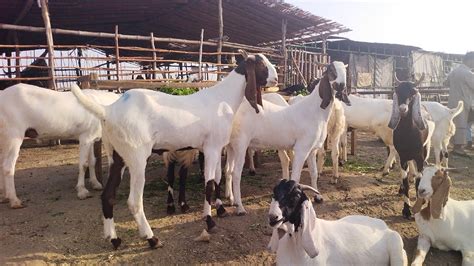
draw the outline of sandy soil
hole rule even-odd
[[[215,218],[219,228],[216,234],[212,234],[210,243],[197,243],[192,240],[205,228],[205,223],[200,219],[203,199],[203,185],[199,183],[196,173],[188,178],[188,196],[191,213],[166,216],[166,183],[164,179],[164,168],[159,157],[151,156],[147,170],[147,182],[144,201],[147,217],[156,234],[166,246],[156,250],[150,250],[146,241],[139,238],[136,225],[126,206],[128,191],[128,176],[124,178],[118,194],[118,202],[115,208],[115,219],[118,233],[124,244],[115,252],[110,243],[102,238],[100,191],[92,191],[93,197],[81,201],[76,198],[75,186],[77,174],[78,145],[64,145],[59,147],[22,149],[17,167],[16,184],[18,195],[28,207],[17,210],[10,209],[7,204],[0,204],[0,264],[88,263],[187,264],[221,263],[273,264],[276,257],[265,249],[270,237],[266,219],[272,189],[281,175],[278,158],[275,152],[266,152],[261,156],[262,164],[256,176],[248,176],[245,170],[243,180],[243,191],[244,201],[248,214],[242,217],[231,215],[225,218]],[[349,156],[349,161],[342,170],[342,181],[336,185],[329,184],[331,169],[326,166],[318,187],[324,194],[324,203],[315,206],[318,217],[329,219],[337,219],[350,214],[362,214],[381,218],[402,235],[410,261],[416,246],[417,229],[415,223],[401,217],[402,201],[398,195],[399,179],[397,169],[387,177],[381,178],[380,168],[386,156],[386,151],[381,143],[371,135],[360,132],[356,156]],[[450,173],[453,180],[452,197],[456,199],[474,199],[473,168]],[[426,265],[461,265],[461,254],[457,252],[447,252],[431,249],[426,260]],[[473,161],[453,156],[450,161],[452,167],[472,166]],[[304,172],[302,182],[309,184],[308,172]],[[196,163],[191,172],[198,172]],[[233,207],[227,207],[228,211],[234,213]]]

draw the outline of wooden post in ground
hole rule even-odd
[[[222,0],[218,0],[218,5],[219,31],[219,35],[217,51],[217,65],[218,63],[217,70],[217,80],[219,81],[221,80],[221,76],[220,76],[222,59],[221,56],[222,58],[221,52],[222,54],[223,36],[223,13]]]
[[[56,90],[56,86],[55,81],[56,83],[54,68],[55,70],[54,57],[54,45],[49,14],[47,3],[47,0],[40,0],[41,6],[42,16],[45,26],[47,43],[49,70],[48,68],[50,78],[49,83],[49,88],[52,89]]]
[[[115,25],[115,51],[116,75],[116,79],[119,80],[120,80],[120,62],[119,57],[120,59],[119,50],[119,40],[118,25]]]
[[[285,17],[282,21],[282,45],[283,65],[283,87],[286,87],[287,85],[287,78],[288,62],[287,51],[286,42],[287,24],[287,20]]]
[[[153,50],[153,60],[152,69],[153,67],[152,78],[153,80],[156,79],[156,72],[157,66],[156,62],[157,58],[155,48],[154,36],[153,32],[150,33],[151,43],[151,47]]]
[[[204,29],[201,29],[200,40],[199,50],[198,67],[198,77],[199,81],[202,81],[202,61],[203,43],[204,33]]]
[[[18,48],[19,43],[18,36],[16,31],[14,31],[13,34],[14,41],[15,45],[18,45],[15,48],[15,56],[16,54],[15,62],[15,66],[16,78],[20,78],[21,77],[20,64],[20,52],[21,54],[19,47]],[[18,84],[21,81],[17,81]]]

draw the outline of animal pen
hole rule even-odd
[[[50,89],[67,88],[72,82],[81,82],[82,86],[104,89],[114,89],[175,87],[186,87],[199,88],[208,87],[226,75],[237,63],[238,48],[253,53],[263,53],[276,65],[279,72],[281,86],[299,83],[307,84],[311,78],[321,76],[321,64],[331,61],[327,54],[285,48],[290,43],[310,39],[320,39],[349,30],[339,24],[319,17],[280,1],[242,1],[220,1],[158,1],[147,9],[160,8],[167,10],[168,19],[150,18],[149,26],[137,23],[141,26],[139,32],[131,25],[121,21],[144,14],[152,16],[151,10],[145,10],[148,1],[138,1],[132,5],[123,1],[86,1],[82,3],[69,3],[81,10],[95,10],[94,23],[81,27],[82,21],[67,11],[68,1],[61,4],[55,1],[41,1],[41,8],[37,8],[32,1],[25,1],[24,6],[16,9],[18,15],[13,23],[0,23],[0,34],[3,40],[0,44],[0,67],[3,71],[0,75],[0,84],[11,85],[20,81],[44,85],[47,81]],[[115,17],[116,25],[104,25],[103,16]],[[169,14],[177,16],[188,14],[187,19],[177,20]],[[267,13],[245,13],[250,8]],[[199,12],[216,20],[202,18]],[[66,12],[73,17],[61,16],[60,12]],[[257,24],[268,19],[272,24]],[[101,10],[102,5],[108,5],[108,10]],[[29,26],[15,25],[21,23]],[[121,17],[119,11],[125,14]],[[32,76],[29,72],[37,74]]]

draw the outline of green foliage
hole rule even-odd
[[[187,95],[192,94],[198,91],[198,89],[196,88],[161,88],[159,91],[169,94],[174,95]]]

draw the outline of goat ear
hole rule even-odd
[[[248,54],[245,50],[241,49],[238,49],[238,51],[243,57],[245,61],[247,59],[249,55]]]
[[[319,85],[319,94],[322,100],[320,106],[322,109],[326,109],[331,102],[333,98],[333,95],[331,86],[329,81],[328,78],[324,78],[319,82],[318,87]]]
[[[420,212],[423,205],[424,205],[425,201],[423,198],[417,198],[415,203],[412,208],[413,213],[418,213]]]
[[[306,252],[309,257],[312,258],[316,257],[319,253],[319,251],[316,245],[317,245],[316,235],[315,228],[316,215],[310,201],[306,199],[303,203],[301,214],[302,227],[301,230],[301,241],[303,248]]]
[[[425,121],[422,116],[421,109],[421,96],[419,92],[417,92],[414,97],[413,101],[412,110],[412,117],[415,124],[419,130],[423,130],[427,128],[426,122]]]
[[[452,183],[450,178],[446,174],[446,177],[434,192],[431,198],[430,206],[430,210],[431,214],[434,219],[439,219],[441,215],[441,212],[444,206],[448,199],[449,195],[449,191]]]
[[[245,62],[246,75],[246,81],[245,96],[248,101],[253,108],[255,109],[256,113],[259,113],[258,105],[257,104],[259,100],[258,99],[257,88],[255,70],[256,65],[255,58],[251,57],[248,57]]]
[[[270,241],[267,247],[270,251],[276,253],[278,249],[279,241],[280,240],[279,233],[277,228],[274,228],[272,234]]]
[[[399,106],[398,101],[398,96],[396,92],[394,92],[393,97],[392,111],[390,120],[388,126],[390,128],[393,130],[397,127],[400,120]]]

